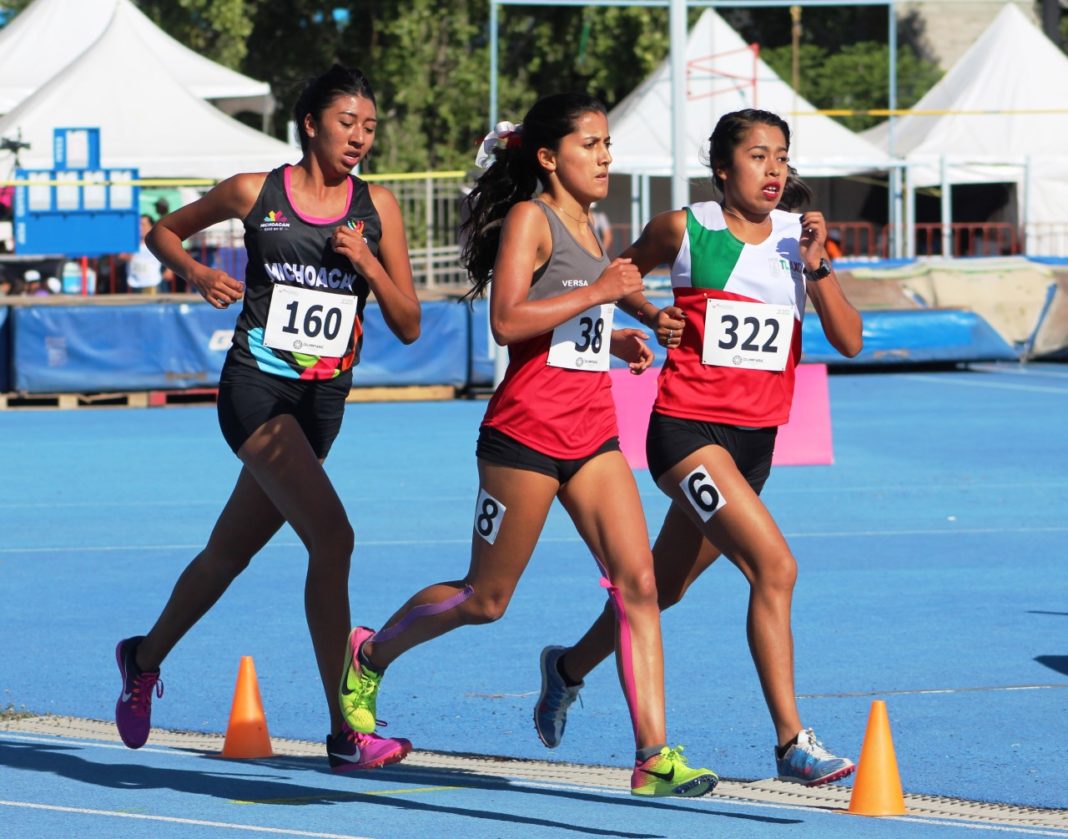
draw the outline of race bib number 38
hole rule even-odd
[[[276,284],[273,289],[264,336],[264,344],[270,348],[326,357],[342,357],[346,351],[353,328],[358,299],[353,295],[332,293],[288,285]]]
[[[586,371],[608,371],[610,364],[610,340],[613,321],[614,304],[603,304],[592,307],[560,325],[553,332],[547,362],[550,366]]]
[[[785,370],[789,355],[795,321],[793,306],[728,300],[710,299],[707,304],[702,363],[706,365],[779,371]]]

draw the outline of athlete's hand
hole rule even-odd
[[[644,287],[641,275],[637,268],[630,259],[617,258],[607,267],[592,285],[600,294],[604,303],[614,302],[631,294],[642,291]]]
[[[806,267],[811,270],[817,269],[820,264],[820,260],[826,256],[825,245],[828,233],[826,224],[823,214],[817,211],[810,211],[801,214],[801,235],[799,243],[799,252]]]
[[[226,272],[200,265],[187,279],[210,304],[219,309],[225,309],[232,303],[239,301],[244,295],[245,288],[244,284],[230,276]]]
[[[333,230],[331,241],[333,250],[349,259],[353,266],[363,274],[368,273],[365,269],[369,260],[375,259],[368,246],[360,230],[344,226],[339,226]]]
[[[654,359],[654,354],[645,342],[649,338],[648,334],[639,329],[632,328],[612,329],[610,349],[611,354],[628,363],[629,370],[633,374],[641,374],[650,366]]]
[[[681,343],[682,332],[685,326],[685,318],[682,310],[676,306],[667,306],[658,311],[652,320],[654,329],[658,343],[667,348],[678,347]]]

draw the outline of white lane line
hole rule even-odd
[[[1049,527],[975,528],[841,531],[789,532],[783,534],[788,539],[821,538],[874,538],[924,536],[947,536],[1001,534],[1068,533],[1068,526]],[[61,546],[13,547],[0,547],[0,555],[37,554],[69,554],[103,552],[133,552],[142,551],[199,550],[203,548],[203,542],[183,544],[145,545]],[[371,547],[418,547],[452,545],[469,545],[471,539],[360,540],[357,536],[356,549]],[[539,543],[567,544],[582,543],[581,537],[576,536],[566,537],[541,537]],[[303,545],[298,542],[269,543],[266,548],[302,549]]]
[[[1037,490],[1063,489],[1068,487],[1068,480],[1010,481],[977,483],[962,477],[960,482],[925,482],[919,487],[912,484],[882,484],[872,485],[848,484],[819,487],[769,487],[765,494],[784,495],[879,494],[897,491],[944,491]],[[0,510],[26,510],[41,509],[52,510],[91,509],[102,511],[110,509],[120,511],[136,507],[158,509],[177,510],[203,507],[216,510],[225,506],[226,498],[208,501],[117,502],[111,505],[100,501],[88,502],[0,502]],[[429,500],[440,503],[468,503],[476,495],[477,491],[463,495],[435,495]],[[345,501],[351,505],[375,503],[384,503],[381,495],[369,496],[347,496]],[[663,500],[665,495],[657,491],[639,493],[643,499]],[[388,503],[394,505],[400,496],[394,495]]]
[[[73,807],[58,805],[0,800],[0,806],[76,814],[91,815],[133,819],[187,825],[210,827],[287,836],[316,837],[323,839],[370,839],[369,837],[291,829],[255,826],[235,823],[131,813],[126,812]]]
[[[1040,370],[1033,366],[1001,367],[994,365],[972,365],[972,369],[984,373],[1013,375],[1037,378],[1068,379],[1068,371],[1062,372],[1052,369],[1053,365],[1043,366]]]
[[[935,695],[992,692],[1011,692],[1054,689],[1068,689],[1068,684],[1044,684],[1040,685],[986,686],[960,688],[895,690],[823,693],[811,694],[797,694],[798,698],[816,699],[825,698],[853,698],[875,696]]]
[[[934,383],[941,385],[946,384],[967,387],[976,387],[1000,390],[1010,390],[1043,393],[1050,393],[1068,395],[1068,388],[1061,387],[1030,385],[1022,385],[975,380],[959,380],[914,374],[906,374],[905,378],[915,381]]]

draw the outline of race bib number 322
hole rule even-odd
[[[273,289],[263,341],[266,347],[322,357],[342,357],[346,351],[353,328],[358,299],[353,295],[332,293],[288,285],[276,284]]]
[[[707,303],[702,361],[705,365],[766,370],[778,372],[785,369],[789,356],[795,322],[793,306],[731,300],[709,299]]]

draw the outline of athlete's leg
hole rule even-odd
[[[136,663],[142,670],[155,671],[181,638],[218,600],[230,584],[248,565],[253,556],[266,544],[282,525],[283,519],[246,467],[242,468],[232,493],[217,521],[206,546],[190,563],[180,576],[162,612],[153,627],[140,643],[136,652]]]
[[[307,549],[309,556],[304,595],[306,617],[331,717],[331,731],[339,731],[342,722],[336,689],[342,674],[345,640],[350,629],[348,582],[354,535],[343,505],[300,425],[292,415],[285,414],[270,419],[254,432],[239,450],[238,455],[275,508],[293,528]]]
[[[693,582],[722,554],[706,538],[677,504],[671,503],[652,550],[659,606],[662,611],[678,603]],[[568,678],[574,682],[580,682],[615,650],[616,616],[610,602],[580,640],[562,655],[560,666]]]
[[[794,668],[791,614],[792,595],[797,574],[796,562],[780,530],[762,501],[739,471],[730,454],[721,446],[709,445],[689,455],[661,476],[658,485],[701,531],[709,543],[718,547],[744,574],[750,585],[747,632],[751,652],[780,744],[792,739],[801,729],[794,689]],[[714,510],[720,500],[726,503]]]
[[[638,749],[666,742],[663,677],[663,656],[655,582],[647,530],[638,492],[631,470],[621,453],[612,450],[587,462],[561,490],[560,498],[583,538],[600,563],[610,585],[610,596],[617,612],[616,633],[617,668],[629,707]]]
[[[530,559],[559,486],[554,478],[538,472],[499,465],[479,459],[478,466],[481,489],[491,501],[475,511],[470,568],[462,580],[438,583],[422,590],[407,601],[363,647],[363,655],[373,667],[384,668],[410,648],[464,625],[493,622],[503,615],[518,582]]]

